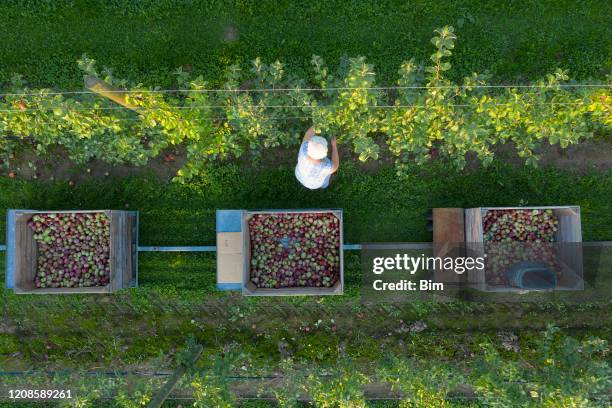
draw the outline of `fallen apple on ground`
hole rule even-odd
[[[110,221],[107,215],[103,213],[53,213],[51,214],[36,214],[28,224],[34,232],[34,238],[37,243],[38,256],[37,261],[37,271],[34,283],[37,288],[89,287],[94,286],[103,286],[109,283],[110,277]]]
[[[251,253],[250,266],[250,281],[260,288],[311,287],[333,287],[340,278],[340,224],[338,218],[330,213],[283,213],[281,214],[256,214],[248,221]]]

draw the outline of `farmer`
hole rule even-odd
[[[328,187],[331,175],[338,170],[339,164],[339,157],[335,137],[331,137],[332,153],[332,157],[331,161],[327,156],[328,150],[328,142],[322,137],[315,135],[314,127],[310,127],[306,132],[299,150],[298,161],[295,171],[296,178],[306,187],[310,189],[316,189]]]

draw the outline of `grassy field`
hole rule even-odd
[[[30,83],[65,89],[82,89],[82,75],[75,62],[84,53],[113,69],[119,77],[151,85],[168,87],[173,85],[173,69],[187,64],[213,82],[217,82],[224,66],[235,63],[245,63],[259,56],[269,61],[278,59],[289,64],[297,75],[310,75],[309,61],[313,53],[322,56],[334,66],[342,56],[365,56],[374,63],[384,82],[392,81],[401,62],[412,57],[419,61],[426,61],[433,50],[429,40],[434,29],[446,25],[454,25],[460,39],[453,56],[453,75],[460,77],[472,73],[489,71],[497,80],[517,82],[539,78],[559,67],[569,70],[571,77],[582,80],[602,79],[611,68],[612,34],[612,6],[609,2],[593,0],[578,3],[565,0],[494,2],[467,0],[454,2],[414,1],[316,1],[310,2],[280,1],[126,0],[101,2],[90,0],[57,1],[7,0],[0,5],[0,84],[14,73],[23,74]]]
[[[413,166],[407,178],[397,178],[392,167],[370,174],[347,161],[327,190],[307,191],[296,180],[291,167],[261,170],[228,164],[213,166],[205,177],[186,185],[173,183],[161,184],[153,178],[139,177],[83,181],[72,188],[64,181],[46,183],[0,178],[0,211],[11,208],[78,209],[128,209],[140,211],[140,240],[142,245],[213,245],[215,238],[215,209],[312,208],[343,208],[345,221],[345,243],[406,241],[411,242],[431,241],[431,233],[426,230],[426,212],[433,207],[465,207],[515,205],[581,205],[583,236],[586,241],[612,239],[612,177],[611,172],[582,174],[548,168],[537,169],[512,166],[498,163],[489,168],[460,173],[441,162],[423,166]],[[4,216],[0,212],[0,237],[4,236]]]
[[[214,245],[214,211],[219,208],[344,208],[346,242],[432,241],[426,226],[426,211],[435,206],[528,205],[574,204],[581,206],[584,240],[608,240],[612,238],[612,173],[575,174],[562,170],[518,168],[499,163],[489,169],[459,174],[450,171],[442,162],[415,168],[408,179],[398,179],[391,168],[369,174],[347,163],[327,191],[306,192],[295,181],[291,167],[254,171],[234,165],[220,165],[212,169],[208,178],[188,185],[162,184],[153,178],[139,177],[101,181],[84,181],[71,188],[65,182],[45,183],[0,179],[0,208],[67,209],[123,209],[127,203],[129,209],[141,211],[141,245]],[[176,347],[190,333],[207,345],[207,352],[213,355],[228,341],[240,342],[252,355],[252,360],[267,364],[280,358],[276,345],[282,337],[301,332],[304,322],[328,321],[360,313],[359,297],[361,280],[358,252],[346,253],[346,296],[321,299],[285,299],[279,300],[245,299],[240,296],[215,291],[215,260],[213,254],[140,254],[140,288],[126,291],[107,300],[107,305],[90,296],[52,297],[16,296],[4,289],[0,298],[5,303],[4,314],[6,321],[22,325],[22,332],[6,337],[2,348],[5,356],[18,352],[22,357],[6,359],[4,365],[53,364],[78,366],[94,360],[102,364],[120,365],[141,363]],[[371,316],[393,315],[383,326],[370,326],[366,320],[360,323],[337,323],[350,353],[365,360],[376,359],[376,346],[363,337],[352,339],[351,329],[374,336],[402,323],[423,319],[431,329],[413,340],[410,352],[428,358],[447,358],[454,355],[457,343],[477,348],[480,341],[490,338],[492,332],[506,328],[523,330],[526,336],[535,335],[550,322],[591,335],[609,336],[608,320],[600,314],[610,308],[604,304],[569,307],[554,302],[515,307],[469,304],[445,305],[417,302],[393,310],[365,309]],[[296,344],[297,355],[307,361],[333,361],[339,338],[314,333],[307,337],[314,342],[324,342],[325,353],[316,353],[305,345]],[[91,350],[101,350],[93,354],[70,352],[83,340]],[[47,362],[42,358],[47,340],[56,345]],[[259,331],[271,333],[254,343],[245,340]],[[73,317],[73,310],[88,310],[86,314]],[[26,345],[19,341],[24,335],[30,340]],[[107,333],[116,333],[115,341],[109,338]]]
[[[215,256],[211,253],[142,253],[139,258],[139,288],[124,290],[112,296],[19,296],[0,288],[0,371],[55,370],[161,370],[172,371],[187,339],[193,339],[205,347],[196,369],[209,370],[221,359],[231,360],[229,373],[239,379],[277,373],[288,354],[299,370],[309,368],[324,373],[348,361],[369,375],[390,356],[432,365],[447,364],[468,377],[465,381],[481,388],[475,401],[446,400],[450,406],[489,406],[484,400],[510,407],[500,401],[525,390],[506,383],[516,381],[535,386],[561,407],[593,396],[598,379],[610,377],[609,348],[593,338],[612,340],[612,317],[608,298],[568,305],[555,297],[539,303],[490,304],[463,301],[365,305],[360,297],[361,276],[359,252],[345,253],[345,293],[344,297],[260,299],[215,290]],[[172,71],[183,65],[217,85],[227,64],[246,64],[255,57],[286,62],[298,76],[309,77],[311,54],[319,54],[334,67],[343,56],[365,55],[385,83],[393,82],[400,63],[411,57],[425,63],[433,49],[429,41],[435,28],[453,24],[459,37],[450,73],[456,79],[474,71],[491,73],[498,83],[516,83],[541,78],[558,67],[568,69],[573,80],[603,80],[612,68],[612,2],[591,0],[577,3],[565,0],[489,2],[464,0],[454,2],[414,1],[327,1],[109,0],[4,0],[0,5],[0,86],[17,72],[33,85],[66,90],[82,89],[82,75],[75,62],[85,52],[122,78],[152,86],[173,87],[176,81]],[[583,240],[612,240],[612,171],[581,173],[551,168],[514,167],[499,160],[489,168],[460,172],[440,161],[410,168],[405,178],[398,178],[393,167],[372,172],[347,161],[326,191],[306,191],[295,179],[292,166],[267,167],[215,164],[206,175],[187,184],[164,183],[152,176],[90,178],[74,174],[77,184],[71,188],[66,181],[40,182],[0,177],[0,244],[4,244],[6,209],[127,209],[140,211],[140,245],[215,245],[215,209],[312,208],[343,208],[345,243],[432,241],[425,216],[432,207],[544,205],[581,205]],[[543,331],[551,323],[563,329],[549,344]],[[264,401],[241,402],[241,408],[269,408],[277,405]],[[0,385],[25,384],[16,377],[0,374]],[[368,402],[370,408],[400,408],[398,402]],[[134,406],[116,401],[95,401],[99,407]],[[4,404],[0,406],[45,407],[57,404]],[[0,281],[4,282],[4,253],[0,251]],[[612,265],[612,251],[606,252],[600,264]],[[601,348],[584,358],[585,345],[578,343]],[[556,401],[561,391],[570,399]],[[422,331],[408,329],[414,322]],[[540,406],[531,400],[523,406]],[[508,332],[517,335],[508,343]],[[178,401],[164,405],[177,408]]]
[[[390,242],[431,242],[432,238],[426,227],[428,210],[435,207],[456,207],[538,205],[580,205],[584,241],[612,240],[612,173],[577,174],[553,169],[518,168],[499,163],[488,169],[458,173],[441,162],[413,168],[410,177],[399,179],[391,168],[368,174],[349,162],[345,164],[327,191],[305,191],[295,179],[292,168],[284,167],[257,171],[229,164],[213,167],[207,177],[189,184],[161,183],[152,177],[132,177],[121,179],[81,181],[73,188],[66,182],[41,182],[0,179],[0,238],[5,236],[5,208],[50,209],[123,209],[138,210],[140,214],[140,245],[215,245],[215,210],[220,209],[319,208],[342,208],[344,212],[345,243]],[[215,254],[179,253],[141,253],[140,258],[140,283],[142,288],[155,288],[175,297],[198,298],[202,292],[215,292]],[[359,292],[360,282],[359,252],[351,251],[346,254],[347,293],[355,295]]]

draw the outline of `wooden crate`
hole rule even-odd
[[[580,206],[536,206],[534,207],[481,207],[465,209],[464,214],[466,247],[473,256],[484,256],[483,220],[485,213],[489,210],[543,210],[550,209],[559,221],[558,229],[554,237],[554,243],[561,244],[576,244],[568,245],[558,254],[565,267],[555,290],[580,290],[584,289],[583,276],[583,267],[582,252],[580,244],[582,240]],[[475,270],[468,272],[468,280],[474,288],[485,291],[522,291],[524,289],[491,285],[486,282],[485,271]]]
[[[138,277],[137,272],[138,267],[137,262],[138,216],[137,212],[106,210],[98,210],[94,211],[18,211],[15,216],[15,247],[14,292],[20,294],[61,294],[84,293],[111,293],[126,287],[137,286]],[[93,213],[105,212],[111,221],[110,228],[110,281],[106,286],[67,288],[35,288],[34,281],[37,271],[37,244],[34,238],[34,232],[27,225],[34,215],[40,214]]]
[[[242,215],[242,236],[243,246],[242,250],[243,260],[242,293],[247,296],[285,296],[308,295],[341,295],[343,291],[343,225],[342,210],[277,210],[255,211],[245,211]],[[340,280],[333,286],[328,288],[316,287],[274,288],[257,288],[250,280],[250,263],[251,265],[250,240],[248,222],[254,214],[312,214],[315,213],[321,213],[332,214],[337,217],[339,221],[340,241],[339,245],[340,273]]]

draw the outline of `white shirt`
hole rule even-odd
[[[308,149],[308,141],[306,141],[301,144],[298,156],[298,162],[295,169],[295,176],[306,188],[313,189],[325,188],[328,186],[330,177],[332,173],[332,164],[330,159],[326,157],[319,161],[314,161],[308,157],[307,151]]]

